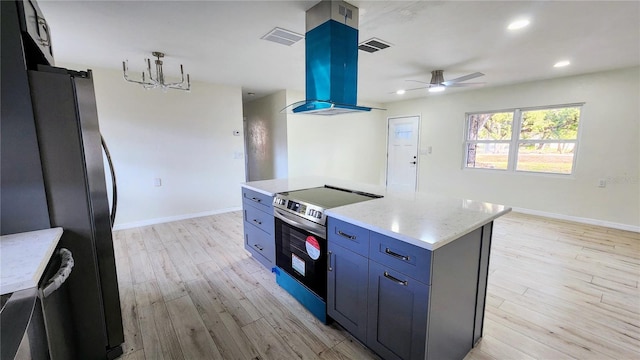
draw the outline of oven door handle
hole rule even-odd
[[[318,224],[317,227],[306,223],[301,223],[300,221],[290,217],[295,215],[290,215],[274,207],[274,216],[289,225],[295,227],[302,229],[310,233],[325,239],[326,235],[322,231],[324,227]]]

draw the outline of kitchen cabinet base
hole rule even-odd
[[[329,232],[328,307],[329,315],[357,338],[363,340],[365,345],[385,359],[403,360],[448,359],[463,359],[482,337],[492,230],[493,222],[484,225],[433,251],[423,249],[372,231],[367,236],[366,229],[351,224],[349,235],[357,233],[360,242],[356,244],[345,241],[343,235],[336,231]],[[344,225],[330,217],[328,226],[332,229]],[[351,246],[351,251],[336,244],[345,243]],[[346,305],[337,299],[351,299]],[[368,247],[367,257],[362,255]],[[360,294],[364,288],[367,294]]]

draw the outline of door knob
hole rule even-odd
[[[412,161],[412,162],[409,163],[411,164],[416,164],[417,162],[416,161]]]

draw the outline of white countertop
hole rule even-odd
[[[384,198],[372,200],[330,209],[326,211],[327,215],[406,242],[430,250],[434,250],[447,244],[511,211],[508,207],[489,203],[460,199],[425,193],[416,193],[412,194],[390,194]]]
[[[43,230],[0,236],[0,289],[1,295],[37,286],[40,279],[63,233],[63,228],[52,228]]]
[[[330,185],[337,187],[366,192],[384,196],[386,193],[385,188],[380,186],[360,183],[345,180],[326,177],[312,176],[314,177],[304,177],[280,179],[264,180],[244,183],[241,185],[264,194],[272,196],[278,193]]]
[[[320,177],[266,180],[246,183],[242,186],[270,195],[281,192],[327,185],[331,185],[383,195],[382,198],[334,208],[325,211],[327,215],[406,242],[430,250],[434,250],[445,245],[511,211],[511,208],[495,204],[426,193],[392,193],[385,191],[383,187]]]

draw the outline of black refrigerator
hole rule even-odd
[[[70,308],[72,313],[76,353],[80,359],[103,358],[114,358],[122,353],[120,345],[124,340],[111,228],[111,223],[101,143],[93,83],[90,71],[82,72],[40,65],[28,74],[46,194],[51,225],[64,228],[64,234],[59,245],[72,251],[75,262],[75,268],[68,281]]]
[[[66,283],[69,314],[63,314],[71,323],[71,345],[68,353],[79,359],[113,359],[121,355],[124,338],[112,236],[112,223],[107,192],[103,154],[92,75],[91,71],[75,71],[52,66],[52,51],[43,56],[41,51],[42,45],[51,46],[48,27],[35,1],[2,1],[2,57],[1,170],[2,234],[35,230],[51,227],[61,227],[65,230],[58,246],[71,250],[76,264]],[[36,24],[30,28],[28,22],[34,19]],[[58,319],[61,314],[49,314]],[[44,29],[39,35],[32,33]]]

